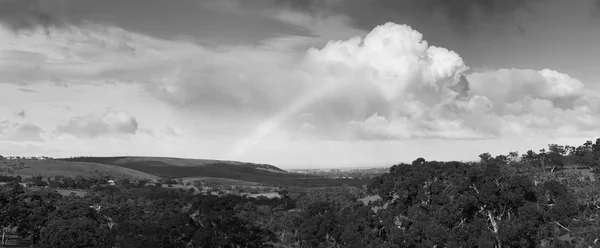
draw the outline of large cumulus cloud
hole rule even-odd
[[[357,139],[404,139],[427,138],[462,139],[480,139],[522,135],[588,135],[595,129],[592,123],[597,123],[598,101],[585,93],[584,83],[565,74],[548,69],[540,70],[499,69],[467,74],[467,68],[458,54],[443,48],[428,45],[422,38],[421,34],[407,26],[389,23],[377,27],[362,40],[358,38],[343,41],[331,42],[323,48],[309,51],[308,56],[313,64],[323,69],[325,74],[336,77],[349,86],[356,81],[375,86],[381,93],[381,97],[387,101],[387,107],[372,111],[367,118],[350,120],[346,127]]]
[[[389,23],[377,27],[364,38],[357,37],[348,40],[331,42],[321,49],[310,49],[306,56],[306,62],[323,77],[334,78],[336,84],[339,84],[336,97],[344,97],[345,106],[361,106],[363,111],[358,115],[351,115],[345,121],[353,132],[371,132],[372,127],[361,128],[360,122],[367,118],[369,124],[388,122],[392,119],[408,118],[414,123],[393,124],[395,128],[382,128],[395,134],[383,135],[380,130],[373,130],[373,136],[391,136],[391,138],[422,136],[410,131],[413,126],[430,126],[439,125],[439,112],[443,111],[443,107],[466,93],[466,83],[462,77],[467,68],[458,54],[443,48],[432,46],[422,39],[422,35],[408,26]],[[315,104],[315,108],[321,108],[324,104]],[[356,107],[346,111],[357,111]],[[362,89],[363,91],[356,90],[353,92],[349,89]],[[359,137],[366,137],[362,133]],[[364,94],[369,94],[367,99]]]

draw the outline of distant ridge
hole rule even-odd
[[[234,165],[247,166],[259,169],[271,170],[275,172],[280,172],[284,173],[288,172],[273,165],[226,160],[204,159],[185,158],[169,157],[134,156],[114,156],[112,157],[85,157],[63,158],[59,158],[57,160],[86,162],[96,162],[106,164],[114,164],[118,165],[135,162],[145,162],[154,165],[159,165],[157,163],[163,163],[175,166],[203,166],[215,164],[229,164]]]
[[[150,174],[135,170],[115,165],[95,163],[85,162],[66,161],[55,159],[41,160],[21,159],[25,167],[14,172],[15,175],[20,175],[26,177],[34,176],[51,177],[58,176],[75,177],[79,176],[95,178],[103,178],[105,177],[114,178],[145,179],[150,180],[157,180],[159,177]]]
[[[325,186],[332,184],[338,184],[322,177],[289,172],[272,165],[264,164],[258,164],[234,161],[203,159],[191,159],[167,157],[117,156],[119,157],[85,157],[63,158],[57,160],[69,162],[86,163],[92,163],[116,166],[144,173],[163,178],[218,178],[265,184],[308,186],[318,185]]]
[[[368,179],[333,179],[321,176],[284,170],[272,165],[223,160],[175,158],[171,157],[116,156],[112,157],[88,157],[56,158],[13,158],[24,163],[24,167],[10,173],[27,177],[35,176],[50,177],[58,176],[75,177],[80,176],[94,178],[109,178],[118,179],[122,178],[137,179],[143,179],[154,181],[161,179],[180,179],[188,181],[198,180],[231,185],[251,185],[297,187],[331,187],[348,186],[361,187],[369,181]]]

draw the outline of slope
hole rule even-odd
[[[20,160],[24,162],[25,168],[20,169],[15,171],[15,174],[27,177],[30,176],[41,176],[46,177],[61,176],[74,177],[78,176],[91,177],[103,177],[107,176],[113,178],[123,178],[156,180],[158,177],[147,173],[127,168],[114,165],[94,163],[57,160]]]
[[[154,157],[79,157],[75,158],[62,159],[65,161],[99,163],[102,164],[114,165],[146,173],[164,178],[191,178],[195,177],[214,178],[232,179],[241,181],[267,184],[309,187],[318,187],[337,186],[347,182],[343,182],[339,180],[333,180],[315,176],[287,172],[275,166],[270,165],[218,160],[194,159]]]

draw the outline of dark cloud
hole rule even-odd
[[[26,114],[27,113],[23,110],[14,114],[16,114],[16,115],[22,118],[25,118]]]
[[[53,26],[58,26],[62,25],[63,21],[66,17],[68,12],[67,5],[64,0],[0,0],[0,22],[3,24],[16,31],[24,29],[30,29],[40,26],[45,28]]]
[[[533,0],[505,0],[501,1],[493,0],[455,0],[451,1],[443,0],[430,0],[421,2],[424,4],[421,7],[428,10],[442,10],[456,28],[468,28],[478,21],[474,19],[473,12],[479,10],[480,10],[484,16],[491,18],[504,17],[510,17],[516,10],[523,9],[530,9],[529,4]]]
[[[363,1],[353,0],[337,0],[333,1],[319,0],[274,0],[278,5],[296,11],[312,14],[318,13],[323,14],[340,14],[350,16],[354,21],[357,27],[368,30],[379,24],[389,21],[404,23],[410,20],[410,25],[418,25],[419,23],[430,22],[435,14],[442,14],[444,18],[448,20],[448,24],[456,31],[462,34],[469,34],[473,31],[483,27],[487,22],[502,21],[510,21],[514,12],[518,10],[524,10],[532,12],[531,4],[540,0],[419,0],[367,0]]]
[[[292,10],[304,12],[314,13],[323,10],[324,8],[336,3],[341,2],[342,1],[312,0],[275,0],[275,4],[281,7],[286,7]]]
[[[460,78],[460,79],[456,84],[451,86],[450,89],[456,92],[457,92],[460,97],[467,97],[470,90],[469,83],[466,77],[467,76],[462,75]]]
[[[501,1],[495,0],[422,0],[418,1],[406,0],[372,0],[375,4],[385,9],[394,11],[399,14],[414,15],[418,15],[421,17],[426,17],[436,12],[442,13],[454,30],[464,34],[468,34],[472,31],[480,27],[484,23],[500,19],[509,20],[515,11],[522,10],[532,11],[531,7],[531,3],[538,0],[505,0]],[[478,12],[483,19],[476,16]]]
[[[594,4],[595,8],[592,13],[592,16],[596,17],[600,17],[600,0],[594,0]]]
[[[198,22],[206,22],[206,18],[200,17],[214,14],[205,9],[200,8],[195,1],[183,0],[162,1],[158,0],[127,0],[123,1],[113,0],[0,0],[0,23],[10,27],[15,30],[28,29],[39,26],[44,27],[59,26],[66,22],[76,24],[82,21],[96,21],[114,23],[125,28],[155,35],[161,37],[165,35],[173,36],[183,33],[183,28]],[[273,7],[306,13],[313,16],[318,14],[324,16],[337,14],[346,15],[354,19],[357,27],[369,30],[375,26],[388,21],[397,21],[411,15],[413,22],[425,22],[431,19],[432,13],[441,13],[448,19],[448,23],[455,30],[466,34],[479,27],[485,22],[499,18],[510,19],[515,10],[524,9],[530,10],[530,3],[539,0],[391,0],[273,0],[251,1],[231,0],[246,10],[255,8],[268,9]],[[249,23],[256,22],[262,26],[275,25],[264,20],[251,20],[245,20]],[[159,32],[153,31],[150,27],[165,27]],[[480,13],[485,19],[476,17],[473,13]],[[219,25],[227,25],[226,21]],[[165,18],[155,18],[161,15]],[[222,28],[220,32],[227,32]]]

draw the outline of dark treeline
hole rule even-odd
[[[479,162],[466,163],[429,161],[420,157],[410,164],[393,165],[387,173],[373,178],[365,188],[347,187],[319,189],[287,188],[278,190],[281,198],[269,199],[265,197],[252,198],[234,195],[217,196],[172,190],[148,190],[145,195],[122,194],[118,186],[109,186],[102,190],[93,190],[84,197],[62,196],[51,189],[33,190],[23,187],[15,182],[0,187],[0,222],[5,232],[11,230],[23,237],[30,238],[36,247],[358,247],[599,247],[600,227],[600,187],[595,175],[600,153],[600,142],[587,142],[579,147],[549,145],[549,149],[538,152],[529,151],[521,156],[514,152],[504,155],[481,154]]]

